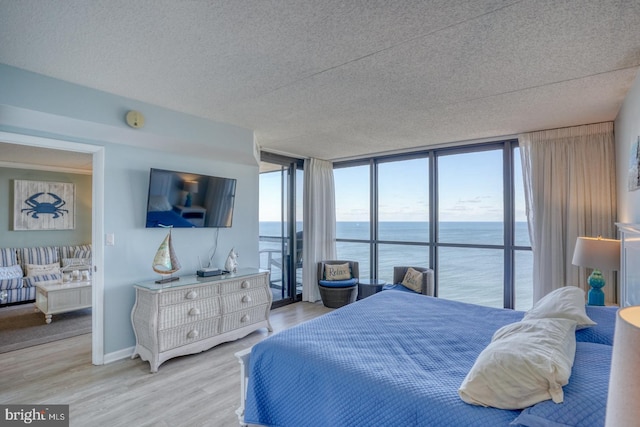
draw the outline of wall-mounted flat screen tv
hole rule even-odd
[[[235,179],[158,169],[151,168],[150,173],[146,220],[146,228],[165,227],[185,228],[204,227],[215,227],[220,228],[232,226],[236,183]]]

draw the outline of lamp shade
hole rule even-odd
[[[600,238],[578,237],[575,248],[573,257],[572,264],[578,266],[610,271],[619,270],[620,264],[620,240]]]
[[[607,405],[605,427],[626,427],[637,426],[640,419],[640,382],[637,377],[640,370],[640,306],[631,306],[618,310],[616,320]]]
[[[190,193],[198,193],[198,182],[196,181],[185,181],[184,186],[184,190]]]

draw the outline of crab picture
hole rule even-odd
[[[38,219],[40,214],[52,214],[54,219],[69,212],[67,209],[61,209],[67,203],[55,194],[51,193],[38,192],[26,199],[24,203],[30,207],[21,209],[21,212],[25,212],[33,218]],[[52,202],[39,201],[38,198],[45,194],[50,196],[55,200]]]

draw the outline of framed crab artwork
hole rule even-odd
[[[60,230],[75,229],[75,184],[71,183],[50,182],[19,180],[14,180],[14,230]]]

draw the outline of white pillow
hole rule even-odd
[[[172,206],[169,202],[166,196],[162,195],[152,195],[149,197],[148,210],[151,211],[168,211],[172,210]]]
[[[23,277],[23,272],[19,264],[10,266],[6,267],[0,267],[0,280],[7,279],[12,279],[19,278]]]
[[[413,268],[409,267],[406,272],[401,284],[406,287],[418,293],[422,293],[422,287],[423,277],[421,272]]]
[[[38,264],[26,264],[27,272],[27,277],[43,275],[52,274],[60,274],[60,264],[56,262],[57,263],[46,264],[42,265]]]
[[[75,258],[63,258],[62,261],[62,266],[63,268],[72,267],[87,267],[91,266],[91,258],[77,258],[73,257]]]
[[[575,330],[576,322],[568,319],[541,319],[514,323],[504,326],[495,333],[491,342],[480,354],[458,391],[462,400],[470,404],[506,409],[521,409],[549,399],[557,403],[563,402],[563,392],[562,387],[568,383],[575,356],[576,346]]]
[[[349,263],[342,264],[325,264],[325,280],[332,281],[342,280],[346,280],[351,279],[351,272],[349,267]]]
[[[523,320],[527,320],[549,318],[559,318],[570,319],[576,321],[578,330],[596,325],[596,323],[587,316],[585,304],[585,292],[581,289],[575,286],[565,286],[551,292],[534,304],[534,306],[524,315]]]

